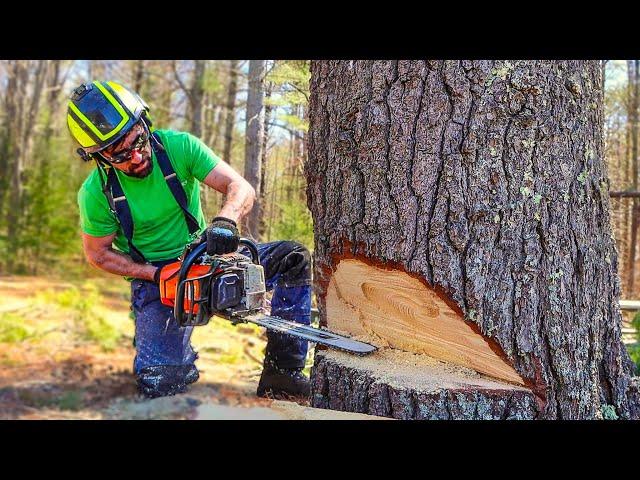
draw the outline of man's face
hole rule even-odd
[[[110,163],[113,167],[132,177],[143,178],[147,176],[151,173],[153,165],[151,158],[151,147],[148,139],[138,148],[131,149],[142,137],[146,137],[145,129],[140,124],[136,124],[120,141],[101,152],[106,159],[110,160],[112,156],[115,156],[124,154],[126,161],[119,163]]]

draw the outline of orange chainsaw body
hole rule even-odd
[[[167,306],[174,307],[180,268],[183,262],[177,261],[163,267],[161,272],[159,285],[160,289],[161,303]],[[199,277],[210,272],[211,265],[192,265],[187,274],[187,279]],[[199,298],[200,292],[200,281],[193,281],[194,293],[193,298]],[[185,294],[184,305],[185,311],[191,311],[191,303]],[[193,312],[194,314],[198,312],[199,305],[195,304]]]

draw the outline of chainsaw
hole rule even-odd
[[[264,302],[266,293],[264,271],[260,264],[257,246],[250,239],[240,238],[240,245],[246,247],[251,257],[246,256],[238,251],[230,254],[220,255],[208,255],[206,242],[188,245],[179,260],[164,267],[160,277],[161,302],[165,305],[173,307],[175,319],[181,327],[206,325],[212,316],[216,315],[230,321],[234,324],[249,322],[286,335],[324,345],[358,355],[365,355],[375,351],[376,347],[326,330],[305,325],[266,314],[264,310]]]

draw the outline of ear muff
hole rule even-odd
[[[83,161],[87,162],[93,160],[93,158],[92,154],[87,153],[84,149],[80,148],[79,147],[76,151],[76,153],[80,156]]]

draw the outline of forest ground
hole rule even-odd
[[[215,316],[207,326],[195,328],[192,342],[199,355],[200,380],[184,394],[151,400],[144,399],[137,392],[131,369],[135,351],[132,344],[134,327],[129,308],[129,283],[120,278],[106,275],[87,278],[61,279],[39,276],[0,276],[0,419],[325,419],[356,418],[351,414],[308,408],[308,402],[281,402],[256,397],[255,392],[260,373],[266,337],[264,330],[249,324],[235,326]],[[634,334],[627,334],[626,343],[634,342]],[[307,374],[313,359],[310,354],[307,365]],[[368,419],[377,417],[361,416]]]
[[[266,336],[262,329],[247,324],[236,326],[215,316],[207,326],[195,328],[192,342],[200,357],[197,362],[201,377],[185,394],[151,400],[144,399],[138,395],[131,369],[134,353],[132,342],[134,330],[129,308],[129,283],[120,278],[106,276],[74,281],[64,281],[41,277],[0,277],[0,419],[148,419],[235,418],[271,418],[268,411],[274,400],[257,398],[255,392],[260,373]],[[246,411],[227,407],[246,407]]]

